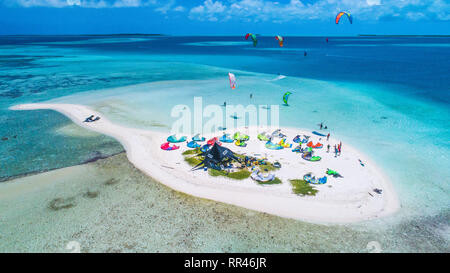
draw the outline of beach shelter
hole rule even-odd
[[[202,153],[201,155],[204,156],[204,160],[192,169],[193,170],[199,169],[199,167],[203,165],[205,167],[219,170],[222,168],[220,167],[225,161],[234,160],[240,162],[239,158],[229,149],[221,146],[216,143],[215,142],[211,149],[207,151]]]

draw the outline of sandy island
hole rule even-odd
[[[57,111],[65,115],[80,126],[115,138],[124,146],[129,160],[134,166],[161,183],[175,190],[198,197],[205,198],[283,217],[316,223],[348,223],[372,219],[394,213],[399,207],[399,201],[389,180],[371,160],[346,143],[343,144],[342,155],[336,158],[332,152],[327,153],[325,148],[319,150],[315,153],[323,158],[318,162],[310,162],[302,159],[300,155],[288,149],[278,150],[270,150],[264,147],[264,142],[259,141],[255,135],[250,134],[250,139],[246,148],[238,147],[232,143],[223,145],[240,154],[267,156],[269,161],[279,161],[283,167],[274,174],[284,182],[276,185],[260,185],[249,178],[244,180],[234,180],[224,177],[213,177],[203,170],[191,171],[191,167],[185,162],[182,152],[189,149],[184,142],[179,150],[171,151],[160,150],[160,146],[166,139],[169,134],[121,126],[113,123],[103,115],[85,106],[69,104],[24,104],[11,107],[11,110],[27,110],[48,109]],[[313,185],[319,192],[314,196],[300,196],[293,193],[289,179],[301,179],[305,173],[312,172],[319,176],[324,176],[327,168],[336,170],[345,177],[336,179],[328,175],[328,182],[323,185]],[[310,135],[315,144],[321,137],[313,135],[310,131],[292,128],[280,128],[291,143],[293,137],[299,134]],[[84,119],[92,114],[103,117],[98,121],[84,124]],[[339,142],[331,137],[328,143],[325,137],[319,141],[326,146],[329,142],[332,147]],[[376,188],[383,190],[379,195],[372,190]],[[366,164],[361,166],[358,159]],[[220,133],[214,135],[221,137]],[[241,132],[248,130],[243,128]]]

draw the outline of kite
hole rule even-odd
[[[335,22],[337,24],[338,24],[342,16],[345,15],[347,16],[350,23],[351,25],[352,23],[352,17],[350,13],[343,11],[344,12],[339,12],[336,17]]]
[[[253,42],[253,46],[256,47],[257,43],[257,39],[255,34],[249,33],[247,33],[245,37],[245,38],[247,41],[250,36]]]

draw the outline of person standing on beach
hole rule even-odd
[[[327,137],[327,141],[329,141],[330,133],[328,133]]]
[[[336,158],[337,156],[338,150],[336,145],[334,145],[335,155]]]
[[[327,153],[329,153],[330,149],[330,144],[328,144],[327,147]]]

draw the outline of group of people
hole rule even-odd
[[[334,148],[335,157],[339,156],[341,155],[342,147],[342,142],[340,142],[340,143],[336,145],[335,143]],[[329,143],[327,146],[327,152],[330,152],[330,149],[331,147]],[[328,138],[327,139],[328,141]]]
[[[325,130],[328,129],[326,125],[322,124],[324,123],[322,121],[319,125],[318,123],[319,127],[320,130],[325,129]]]

